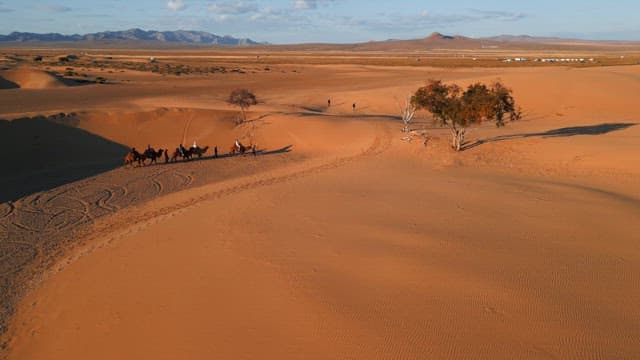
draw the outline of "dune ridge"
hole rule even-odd
[[[9,89],[18,87],[24,89],[50,89],[63,88],[69,85],[69,82],[49,72],[36,69],[20,67],[16,69],[7,70],[0,72],[0,83],[1,89]]]

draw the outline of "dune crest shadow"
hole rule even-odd
[[[8,121],[0,118],[0,159],[3,169],[0,179],[0,203],[20,198],[33,193],[42,191],[108,171],[122,165],[122,158],[130,150],[126,146],[106,139],[78,128],[78,120],[74,114],[60,114],[49,116],[39,116]]]

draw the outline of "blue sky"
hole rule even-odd
[[[122,30],[136,27],[148,30],[200,30],[222,35],[226,34],[275,43],[322,42],[344,43],[395,38],[419,38],[436,31],[452,35],[457,34],[474,37],[491,36],[500,34],[571,37],[593,39],[640,40],[640,0],[618,0],[606,1],[584,0],[546,0],[528,1],[486,0],[482,1],[460,0],[437,1],[315,0],[280,0],[262,1],[240,0],[91,0],[46,1],[29,0],[0,0],[0,35],[16,31],[34,32],[85,33],[112,30]]]

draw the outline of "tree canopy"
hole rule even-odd
[[[470,84],[464,92],[457,84],[446,84],[439,80],[429,80],[425,86],[418,89],[412,97],[411,102],[416,108],[428,110],[442,125],[450,128],[452,135],[452,147],[459,152],[464,144],[464,137],[467,127],[485,121],[494,121],[498,127],[504,126],[505,115],[509,115],[510,120],[516,120],[520,118],[520,111],[516,106],[511,90],[498,81],[488,86],[481,83]]]
[[[231,92],[227,101],[230,104],[241,107],[242,121],[246,121],[246,116],[245,111],[251,106],[257,104],[257,100],[256,96],[252,92],[247,89],[236,89]]]

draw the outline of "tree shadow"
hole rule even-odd
[[[113,169],[122,165],[123,158],[129,150],[126,146],[103,138],[76,127],[79,121],[74,114],[60,114],[47,117],[40,116],[9,121],[0,118],[0,203],[21,198],[27,195],[57,187],[67,183],[96,175]]]
[[[467,150],[481,145],[486,143],[533,137],[551,138],[558,137],[566,137],[590,135],[603,135],[611,132],[624,130],[630,127],[637,125],[637,123],[602,123],[604,124],[582,126],[568,127],[534,133],[518,134],[503,135],[485,139],[478,140],[462,147],[462,150]]]

